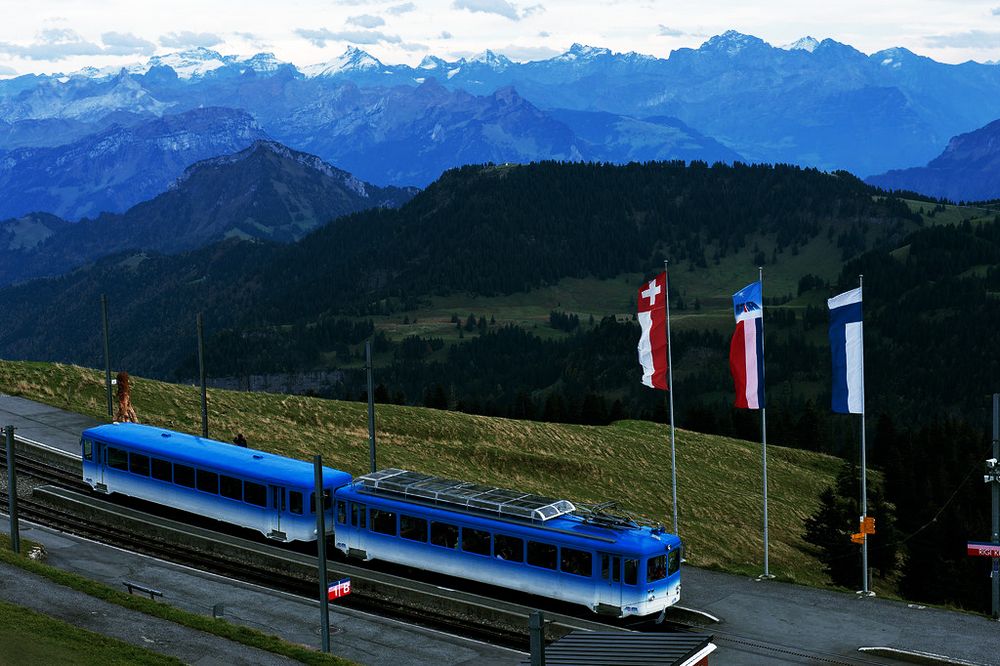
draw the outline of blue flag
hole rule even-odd
[[[864,413],[863,325],[862,318],[862,291],[860,287],[829,299],[830,321],[829,336],[831,345],[833,373],[832,396],[832,408],[833,412],[859,414]]]

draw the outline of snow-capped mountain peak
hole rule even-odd
[[[721,35],[714,36],[704,43],[699,49],[699,51],[712,51],[724,53],[730,56],[734,56],[750,48],[763,47],[769,46],[765,41],[755,36],[744,34],[734,30],[729,30]]]
[[[469,59],[468,63],[480,63],[485,65],[495,71],[501,71],[513,64],[507,57],[502,54],[498,54],[489,49]]]
[[[263,73],[268,73],[276,71],[280,66],[286,64],[282,61],[278,60],[273,53],[267,52],[255,54],[251,57],[243,59],[238,59],[237,62],[243,71],[250,70]]]
[[[798,50],[806,51],[812,53],[819,46],[820,42],[811,36],[805,36],[789,44],[782,46],[783,49],[791,51]]]
[[[578,43],[574,43],[567,52],[555,57],[553,60],[564,61],[588,60],[598,57],[611,55],[611,51],[607,48],[590,46]]]
[[[449,68],[449,63],[441,58],[427,54],[421,61],[417,67],[418,69],[427,70],[444,70]]]
[[[350,71],[365,71],[381,69],[385,66],[377,59],[366,52],[353,46],[349,46],[341,56],[327,62],[306,67],[301,70],[307,77],[318,77],[333,76]]]
[[[195,48],[176,52],[161,56],[152,56],[146,64],[146,71],[158,66],[167,66],[173,69],[180,78],[195,78],[202,77],[207,73],[225,66],[228,60],[217,52],[204,47]]]

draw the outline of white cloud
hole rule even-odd
[[[411,2],[407,2],[402,4],[392,6],[386,9],[386,13],[394,15],[398,15],[410,12],[416,10],[416,6]]]
[[[546,11],[544,6],[540,4],[536,4],[526,7],[522,12],[522,17],[525,18],[529,16],[533,15],[537,13],[543,13]]]
[[[360,15],[347,18],[346,23],[358,26],[364,28],[373,28],[385,25],[385,21],[381,17],[370,15]]]
[[[429,50],[429,47],[423,44],[417,43],[401,43],[400,46],[404,51],[415,52],[425,52]]]
[[[543,60],[559,55],[561,51],[545,46],[540,45],[528,46],[512,44],[495,50],[511,59],[517,61]]]
[[[105,46],[104,53],[111,55],[131,55],[135,54],[148,55],[152,55],[156,49],[156,45],[152,42],[136,36],[131,33],[106,32],[102,34],[101,39]]]
[[[453,34],[446,30],[440,33],[439,38],[442,39],[451,39],[453,38]]]
[[[324,28],[316,30],[299,28],[294,32],[316,46],[321,48],[325,47],[327,42],[347,42],[367,45],[383,43],[399,44],[402,40],[398,35],[387,35],[379,31],[371,30],[347,30],[334,32]]]
[[[551,36],[551,33],[547,31],[539,31],[538,36],[542,38],[547,38]]]
[[[1000,7],[996,7],[991,10],[991,14],[994,16],[1000,16]]]
[[[933,48],[967,48],[990,49],[1000,49],[1000,32],[991,32],[980,30],[970,30],[965,32],[937,35],[930,35],[925,38],[926,44]]]
[[[658,35],[662,36],[673,37],[677,37],[685,35],[683,31],[660,24],[658,27]]]
[[[155,51],[156,45],[131,33],[106,32],[101,35],[102,45],[87,40],[74,30],[67,28],[48,28],[37,33],[35,42],[25,45],[6,42],[0,42],[0,53],[5,53],[27,59],[56,61],[78,56],[152,55]]]
[[[506,0],[454,0],[452,6],[456,9],[465,9],[473,13],[477,12],[495,14],[509,19],[513,21],[519,21],[520,17],[515,6]]]
[[[12,68],[0,64],[0,76],[14,76],[18,73]]]
[[[214,33],[197,33],[189,31],[179,31],[166,34],[162,36],[159,41],[162,46],[173,48],[178,48],[211,47],[222,43],[223,39],[218,35]]]

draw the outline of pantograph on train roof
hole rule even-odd
[[[386,469],[358,477],[354,480],[363,492],[402,496],[408,499],[446,505],[453,508],[495,513],[501,516],[531,520],[546,521],[575,511],[576,507],[569,500],[556,499],[528,493],[461,481],[399,469]]]

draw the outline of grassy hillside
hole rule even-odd
[[[620,421],[604,428],[490,418],[422,408],[386,405],[376,407],[379,467],[400,467],[590,502],[617,499],[623,509],[670,526],[671,483],[668,428],[641,421]],[[691,564],[747,574],[760,574],[762,557],[760,444],[678,430],[677,441],[680,529]],[[228,442],[238,431],[246,434],[251,446],[304,459],[321,452],[326,464],[357,474],[368,470],[366,405],[295,396],[209,390],[209,429],[213,437]],[[769,446],[771,570],[783,579],[817,585],[827,582],[820,565],[801,539],[804,519],[816,509],[819,492],[832,483],[839,463],[835,458],[810,452]],[[0,390],[101,419],[106,417],[103,372],[70,365],[0,361]],[[133,402],[142,422],[194,433],[200,432],[198,388],[136,378],[133,385]]]

